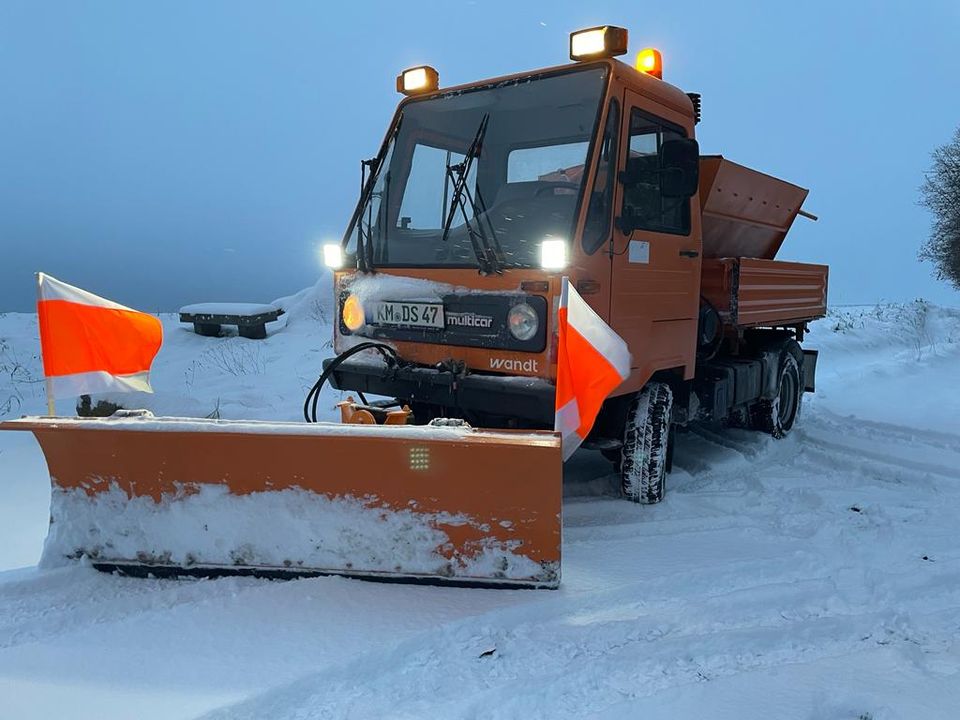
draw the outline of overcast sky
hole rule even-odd
[[[397,100],[393,80],[400,69],[424,62],[438,67],[444,86],[567,61],[567,34],[576,28],[611,22],[629,28],[631,55],[648,44],[663,50],[666,81],[703,94],[703,121],[697,129],[702,148],[812,189],[805,207],[822,218],[817,224],[799,219],[780,257],[830,263],[832,303],[925,298],[960,306],[960,296],[930,278],[930,267],[916,262],[916,250],[928,232],[930,218],[915,202],[931,148],[947,141],[960,122],[960,2],[954,0],[902,2],[678,3],[575,1],[319,2],[51,2],[0,0],[0,310],[30,310],[35,299],[32,272],[42,270],[107,297],[145,310],[169,310],[194,301],[268,301],[311,284],[318,273],[317,245],[341,236],[358,191],[359,161],[375,152]]]

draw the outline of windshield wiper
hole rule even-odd
[[[489,217],[487,221],[492,239],[487,235],[481,215],[485,214],[486,209],[478,192],[476,198],[469,190],[467,186],[469,174],[474,162],[479,156],[489,121],[489,113],[485,113],[462,162],[446,166],[447,178],[453,185],[450,206],[443,228],[441,240],[446,243],[457,208],[462,212],[466,229],[481,272],[485,274],[501,273],[502,253]],[[470,223],[471,212],[476,224],[476,228]]]
[[[372,247],[372,229],[371,224],[372,218],[368,218],[365,228],[363,214],[367,212],[373,195],[372,188],[375,179],[379,156],[365,160],[361,160],[361,194],[360,213],[357,219],[357,257],[358,269],[362,272],[371,272],[373,268]],[[370,192],[365,192],[368,186],[367,173],[369,167],[369,174]]]

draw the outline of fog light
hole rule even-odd
[[[361,301],[355,296],[351,295],[343,302],[342,313],[342,320],[345,327],[352,332],[359,330],[365,323],[365,313]]]
[[[508,327],[511,333],[517,340],[524,341],[532,339],[537,333],[539,326],[539,318],[535,310],[525,303],[521,303],[512,307],[508,314]]]
[[[344,263],[344,255],[342,247],[339,243],[329,243],[323,245],[323,258],[325,266],[332,269],[339,269],[343,267]]]
[[[543,269],[553,270],[557,270],[565,268],[568,262],[567,253],[567,241],[557,238],[547,237],[541,242],[540,249],[540,264]]]

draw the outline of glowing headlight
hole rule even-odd
[[[577,31],[570,34],[570,59],[576,61],[582,61],[605,57],[613,57],[627,53],[627,30],[623,28],[614,26],[601,26]]]
[[[521,303],[512,307],[507,316],[508,326],[511,334],[518,340],[524,341],[532,339],[537,333],[539,326],[539,319],[535,310],[525,303]]]
[[[567,253],[567,243],[565,240],[548,237],[541,242],[540,249],[540,264],[543,269],[554,270],[562,269],[566,267],[568,262]]]
[[[323,254],[324,264],[331,269],[338,269],[344,266],[344,255],[342,247],[339,243],[328,243],[323,246]]]
[[[365,313],[361,302],[355,295],[349,295],[343,304],[342,311],[342,320],[345,327],[352,332],[359,330],[365,323]]]

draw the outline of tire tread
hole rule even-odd
[[[654,504],[663,499],[673,395],[670,387],[663,383],[651,383],[634,399],[627,416],[621,462],[621,484],[624,495],[632,501],[645,504]]]

